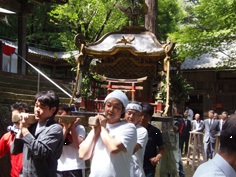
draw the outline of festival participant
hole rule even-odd
[[[12,143],[15,137],[15,136],[19,130],[19,124],[20,118],[19,114],[22,112],[26,112],[29,110],[27,104],[22,102],[16,102],[15,104],[11,105],[12,119],[13,126],[8,126],[8,132],[3,135],[0,140],[0,158],[10,153],[10,154],[11,166],[10,176],[13,177],[19,177],[20,174],[22,169],[22,153],[15,155],[11,153],[10,152],[11,146]]]
[[[164,142],[162,138],[162,134],[160,130],[151,124],[152,117],[154,113],[154,109],[153,106],[148,103],[143,103],[142,106],[142,113],[140,122],[142,126],[146,128],[148,132],[148,141],[145,150],[143,166],[144,170],[146,176],[151,177],[155,177],[156,167],[157,163],[158,165],[165,151],[165,146]]]
[[[136,126],[137,134],[137,142],[134,148],[134,149],[131,162],[130,176],[133,177],[145,177],[145,172],[144,174],[143,166],[144,154],[146,146],[148,139],[148,133],[146,129],[142,126],[138,124],[140,121],[141,116],[142,112],[142,108],[141,105],[135,102],[132,102],[128,104],[126,108],[125,119],[126,122],[132,123]]]
[[[62,153],[58,161],[57,173],[57,177],[65,177],[72,176],[81,177],[85,177],[85,161],[79,159],[78,151],[80,143],[84,140],[86,134],[85,129],[83,125],[80,125],[80,118],[77,118],[73,123],[69,124],[62,122],[64,121],[59,121],[60,124],[63,125],[63,135],[65,139]],[[69,106],[65,105],[66,104],[61,104],[59,107],[58,115],[69,115],[71,114]]]
[[[64,141],[63,135],[62,128],[54,119],[59,107],[59,98],[55,92],[51,91],[43,91],[36,94],[34,101],[35,104],[34,109],[35,118],[37,122],[31,125],[29,123],[29,114],[21,114],[21,119],[18,133],[13,143],[12,152],[14,154],[21,153],[23,148],[23,177],[56,177],[57,161],[61,155]]]
[[[78,99],[77,97],[74,101],[74,103],[75,104],[71,105],[70,110],[76,112],[80,112],[81,110],[81,105],[82,99],[80,96]]]
[[[79,151],[79,157],[84,160],[91,159],[90,173],[90,177],[106,177],[110,176],[117,177],[130,177],[130,165],[134,147],[137,141],[137,137],[136,128],[134,124],[121,121],[121,116],[125,111],[125,109],[128,103],[128,98],[123,92],[119,90],[115,90],[107,95],[104,101],[105,105],[105,116],[99,115],[95,117],[99,121],[99,125],[92,126],[92,129],[84,141],[81,143]]]

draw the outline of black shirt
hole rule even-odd
[[[144,157],[144,161],[143,166],[144,164],[144,170],[152,170],[156,168],[156,167],[152,165],[149,159],[156,156],[158,152],[158,150],[157,148],[164,145],[163,138],[162,140],[162,135],[159,129],[150,124],[149,123],[147,128],[148,134],[148,140],[145,151]]]

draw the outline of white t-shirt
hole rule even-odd
[[[61,155],[59,159],[58,158],[58,163],[57,170],[60,171],[67,171],[81,169],[85,169],[85,161],[79,159],[78,149],[74,147],[73,143],[71,143],[71,144],[63,146],[63,150]],[[76,128],[76,132],[77,130],[78,135],[84,138],[85,138],[85,130],[84,126],[80,125],[77,125]]]
[[[148,139],[148,134],[147,130],[143,127],[139,125],[136,126],[137,134],[137,142],[142,148],[138,150],[135,154],[132,155],[131,165],[130,174],[131,177],[145,177],[145,174],[143,168],[143,163],[145,150]]]
[[[133,151],[135,145],[137,141],[137,134],[135,125],[131,123],[121,122],[114,124],[107,124],[106,127],[111,137],[115,138],[117,140],[121,141],[126,148],[126,151],[122,151],[116,154],[114,154],[110,153],[103,143],[100,137],[98,139],[95,146],[90,168],[91,172],[89,176],[90,177],[130,177],[130,166],[131,158]]]

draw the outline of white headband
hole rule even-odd
[[[126,110],[131,110],[129,109],[140,111],[138,112],[142,112],[142,108],[141,105],[134,103],[129,103],[126,108]]]

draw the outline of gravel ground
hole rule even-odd
[[[187,157],[185,156],[183,157],[182,158],[182,159],[184,167],[186,174],[186,176],[184,177],[192,177],[194,173],[194,169],[191,168],[193,167],[189,164],[188,166],[187,163]],[[158,173],[158,165],[157,168],[155,177],[160,177],[160,175]],[[195,170],[197,168],[196,166]]]

